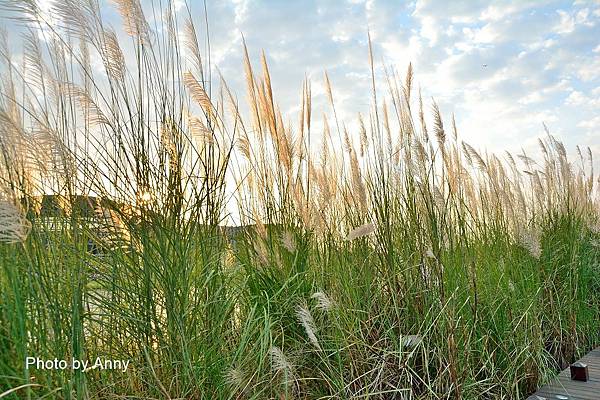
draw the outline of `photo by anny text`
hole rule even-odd
[[[130,364],[130,360],[112,359],[100,357],[97,357],[93,360],[84,360],[73,358],[69,360],[55,358],[53,359],[42,359],[38,357],[27,357],[25,363],[26,369],[51,370],[67,370],[65,369],[80,370],[84,372],[96,369],[103,370],[113,370],[120,371],[124,373],[128,370]]]

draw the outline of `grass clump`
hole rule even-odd
[[[0,105],[0,241],[0,395],[9,398],[195,398],[199,399],[362,398],[524,398],[557,371],[600,342],[600,273],[599,184],[592,170],[591,152],[579,151],[580,163],[569,162],[564,146],[548,133],[540,143],[541,157],[484,154],[459,139],[453,117],[449,128],[433,102],[433,126],[427,127],[421,94],[414,91],[412,66],[403,79],[388,70],[385,99],[377,90],[372,50],[369,54],[373,88],[370,114],[359,117],[357,132],[349,132],[335,112],[334,91],[326,74],[325,89],[333,116],[315,123],[310,82],[303,82],[298,125],[286,122],[277,106],[265,55],[257,73],[246,50],[244,60],[248,101],[242,107],[222,79],[216,90],[192,20],[175,16],[173,3],[155,5],[151,23],[137,1],[115,1],[124,21],[125,42],[104,22],[98,2],[55,2],[53,19],[31,1],[7,4],[28,25],[22,63],[14,61],[5,39],[1,51],[5,74]],[[90,360],[100,357],[131,360],[130,371],[24,368],[26,357]],[[222,227],[232,203],[239,214],[240,228]]]

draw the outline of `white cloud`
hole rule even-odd
[[[244,85],[241,69],[240,33],[244,34],[252,56],[256,61],[259,50],[264,48],[269,61],[274,90],[284,112],[291,118],[296,119],[301,82],[305,75],[313,77],[313,107],[329,113],[326,97],[322,89],[322,72],[327,69],[332,82],[339,116],[352,126],[357,111],[368,112],[370,104],[370,80],[367,56],[367,28],[371,34],[377,64],[383,62],[404,72],[409,61],[414,63],[416,84],[421,86],[426,102],[434,95],[446,117],[454,111],[461,135],[477,145],[498,151],[508,148],[513,150],[543,134],[542,122],[549,124],[552,131],[565,139],[567,146],[589,142],[590,137],[579,124],[586,125],[598,115],[600,83],[600,46],[595,38],[600,37],[599,8],[588,2],[567,5],[557,0],[524,1],[514,0],[487,1],[481,0],[459,0],[448,2],[433,0],[419,0],[413,3],[380,0],[333,2],[274,2],[267,7],[249,0],[230,0],[221,2],[208,2],[215,60],[234,90],[243,97]],[[383,82],[379,81],[382,96],[387,94]],[[377,67],[377,77],[383,78],[382,67]]]
[[[581,64],[576,67],[576,72],[578,77],[584,81],[589,81],[598,79],[600,76],[600,55],[592,58],[585,58],[581,59]]]
[[[577,127],[584,128],[584,129],[600,131],[600,116],[591,119],[582,121],[577,124]]]
[[[586,8],[581,9],[569,12],[564,10],[558,10],[557,12],[560,17],[560,21],[555,28],[555,32],[559,34],[567,34],[573,32],[577,26],[583,26],[592,27],[597,23],[594,19],[590,19],[590,10]],[[595,11],[593,15],[597,16]]]
[[[178,12],[183,10],[185,6],[185,0],[174,0],[173,3],[173,5],[175,12]]]
[[[533,92],[519,99],[518,103],[525,105],[535,103],[539,103],[543,98],[541,92]]]
[[[239,25],[243,23],[246,17],[248,12],[249,2],[248,0],[232,0],[232,1],[234,5],[234,11],[235,17],[234,21],[236,25]]]

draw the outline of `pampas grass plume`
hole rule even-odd
[[[324,311],[328,311],[330,310],[332,306],[332,302],[329,298],[324,292],[320,291],[319,291],[310,296],[312,297],[311,298],[316,300],[317,302],[317,308],[318,308]]]
[[[290,231],[285,231],[280,238],[282,246],[291,253],[294,253],[296,250],[296,242],[293,235]]]
[[[524,231],[519,234],[519,239],[520,243],[530,254],[533,258],[539,259],[542,253],[542,249],[540,241],[538,235],[531,231]]]
[[[289,361],[283,352],[280,348],[276,346],[272,346],[269,350],[269,354],[271,359],[272,368],[275,373],[282,372],[290,379],[293,377],[293,365]]]
[[[31,229],[31,223],[25,218],[22,215],[19,208],[15,204],[5,199],[0,201],[0,242],[11,243],[17,243],[25,241]]]
[[[306,304],[299,304],[296,309],[296,315],[298,320],[304,328],[307,335],[311,343],[319,350],[321,350],[321,348],[315,333],[315,325],[314,320]]]
[[[350,241],[366,236],[373,233],[375,230],[375,226],[371,223],[367,223],[356,228],[351,231],[350,231],[345,240]]]

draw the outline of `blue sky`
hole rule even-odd
[[[370,96],[367,32],[371,32],[379,77],[383,75],[383,63],[404,73],[409,62],[414,63],[416,84],[421,87],[429,111],[432,97],[436,99],[447,123],[454,112],[460,137],[478,148],[499,152],[503,150],[537,152],[537,138],[544,135],[542,122],[574,153],[575,145],[590,146],[600,160],[600,1],[480,1],[476,0],[460,1],[422,0],[412,1],[354,0],[319,1],[247,0],[207,0],[213,66],[217,67],[241,100],[245,97],[242,57],[242,33],[256,64],[261,50],[265,50],[269,62],[275,95],[285,114],[296,122],[303,78],[308,75],[313,81],[313,106],[315,116],[329,111],[323,84],[323,73],[326,69],[332,83],[338,114],[351,127],[356,125],[357,112],[369,112]],[[204,24],[202,1],[193,0],[189,3],[199,26]],[[110,24],[120,27],[119,15],[113,11],[105,11]],[[183,13],[183,0],[175,0],[176,4]],[[379,90],[384,93],[385,87],[381,78]],[[142,0],[143,5],[148,6],[150,0]]]
[[[297,110],[302,80],[305,74],[313,79],[316,107],[326,107],[326,100],[322,86],[324,69],[328,71],[341,116],[351,125],[358,111],[368,111],[369,101],[367,30],[371,32],[376,60],[404,72],[409,62],[414,64],[417,81],[429,103],[434,96],[447,120],[455,112],[459,135],[475,146],[495,151],[524,149],[537,152],[537,138],[544,135],[542,122],[574,152],[575,145],[590,146],[600,158],[600,1],[444,1],[422,0],[409,2],[373,0],[321,1],[296,1],[208,0],[208,8],[214,61],[233,87],[243,96],[243,76],[240,72],[242,32],[255,59],[264,48],[269,61],[274,88],[283,110],[292,113]],[[200,8],[198,4],[192,4],[193,9]]]

